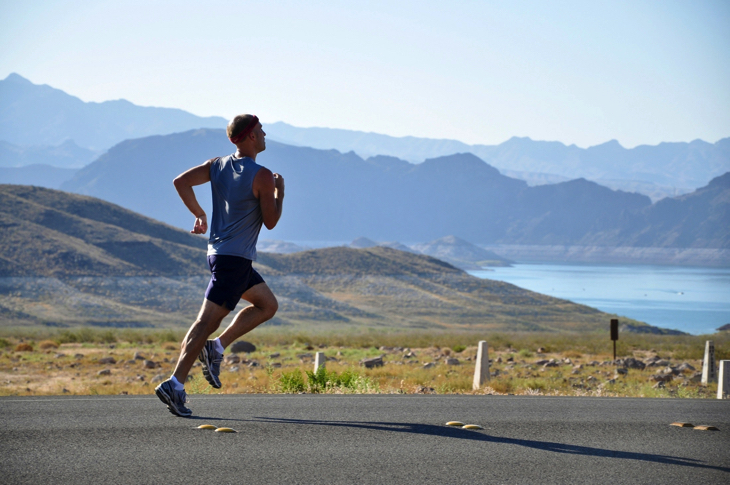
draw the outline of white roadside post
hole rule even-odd
[[[315,374],[321,366],[323,367],[325,366],[326,358],[324,352],[317,352],[315,358],[314,369]]]
[[[719,371],[718,390],[717,399],[723,399],[730,396],[730,360],[721,360],[719,366]]]
[[[480,341],[478,345],[478,349],[473,384],[473,390],[479,390],[490,377],[488,351],[487,341]]]
[[[715,349],[713,341],[706,341],[706,344],[704,356],[702,371],[701,383],[705,385],[717,381],[717,376],[715,356]]]

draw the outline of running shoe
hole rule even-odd
[[[221,388],[221,383],[219,378],[220,370],[220,365],[223,359],[223,354],[217,351],[215,343],[213,340],[208,340],[200,353],[198,358],[202,365],[203,374],[208,383],[215,388]]]
[[[187,400],[187,398],[185,390],[176,390],[174,385],[171,380],[165,381],[155,388],[155,393],[161,401],[167,405],[169,411],[174,414],[181,417],[188,417],[192,415],[192,411],[184,406]]]

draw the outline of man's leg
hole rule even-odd
[[[252,304],[240,311],[229,326],[219,337],[220,341],[224,348],[227,347],[238,338],[252,330],[262,323],[272,318],[278,310],[278,303],[274,295],[266,283],[260,283],[247,290],[241,297]]]
[[[218,305],[205,298],[197,319],[190,328],[181,345],[181,352],[173,375],[180,383],[184,383],[195,361],[206,343],[209,336],[218,329],[222,320],[230,312],[226,307]]]

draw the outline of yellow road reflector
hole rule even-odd
[[[197,427],[198,429],[209,430],[215,430],[216,428],[216,426],[208,424],[204,424]]]
[[[456,426],[461,427],[465,424],[459,421],[450,421],[445,424],[448,426]]]
[[[694,429],[697,430],[717,431],[719,431],[719,429],[718,428],[714,426],[705,425],[701,425],[699,426],[695,426]]]
[[[234,430],[234,429],[226,427],[221,427],[216,429],[215,428],[215,432],[226,433],[235,433],[238,432]]]
[[[463,426],[462,425],[462,429],[478,430],[482,430],[484,428],[480,426],[473,424],[467,424]]]
[[[670,426],[683,427],[692,427],[693,429],[694,425],[693,424],[684,422],[674,422],[670,424],[672,425]]]

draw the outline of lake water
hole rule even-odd
[[[496,268],[492,271],[469,271],[477,277],[503,281],[537,292],[587,305],[603,311],[629,317],[659,327],[679,330],[693,334],[712,334],[719,327],[730,322],[730,269],[696,268],[661,266],[626,265],[547,264],[517,264],[512,267]]]

